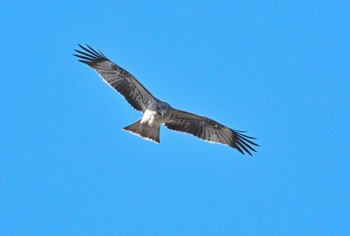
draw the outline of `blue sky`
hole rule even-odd
[[[350,47],[350,5],[348,1],[207,1],[102,1],[98,2],[74,1],[35,1],[17,2],[4,0],[0,12],[1,68],[2,76],[0,90],[0,235],[349,235],[350,162],[349,155]],[[142,117],[123,98],[104,83],[93,70],[78,62],[72,55],[78,43],[88,43],[133,74],[157,97],[170,103],[173,107],[210,117],[234,129],[245,130],[261,145],[254,157],[244,156],[229,147],[207,143],[188,135],[161,128],[161,145],[143,140],[120,129]]]

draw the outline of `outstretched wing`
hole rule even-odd
[[[144,112],[150,103],[154,102],[156,100],[154,96],[132,75],[128,72],[111,61],[101,52],[93,49],[88,45],[85,47],[78,44],[82,50],[74,50],[79,54],[72,54],[80,59],[79,61],[86,64],[97,71],[98,74],[102,77],[104,81],[124,96],[127,101],[136,109],[142,112]]]
[[[165,126],[170,129],[191,134],[199,138],[210,142],[224,144],[236,149],[243,154],[247,153],[251,155],[251,151],[257,152],[252,146],[260,146],[250,140],[256,139],[243,134],[242,135],[243,131],[233,130],[215,121],[208,118],[179,110],[174,109],[169,112],[171,112],[169,121],[165,123]]]

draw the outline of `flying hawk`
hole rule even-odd
[[[143,117],[136,122],[122,129],[128,131],[143,138],[159,143],[160,124],[164,124],[168,128],[174,130],[191,134],[203,140],[214,143],[224,144],[236,149],[243,154],[247,153],[251,155],[251,151],[257,151],[251,146],[259,146],[252,141],[253,138],[242,133],[245,131],[239,131],[231,129],[213,120],[208,118],[172,108],[169,104],[156,98],[131,74],[108,59],[101,51],[95,50],[88,45],[85,47],[78,44],[82,50],[74,50],[78,53],[73,55],[79,58],[79,61],[86,64],[97,71],[104,81],[117,91],[137,110],[143,113]]]

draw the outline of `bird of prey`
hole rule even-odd
[[[251,151],[256,151],[252,146],[260,146],[252,141],[254,138],[243,134],[244,131],[233,130],[213,120],[206,117],[175,109],[167,103],[156,98],[131,74],[107,58],[101,51],[93,49],[89,45],[83,46],[79,44],[81,50],[75,50],[77,54],[73,54],[81,62],[96,70],[105,82],[117,91],[137,110],[143,113],[143,117],[134,123],[123,128],[123,129],[143,138],[149,140],[159,143],[160,124],[163,124],[170,129],[191,134],[203,140],[214,143],[224,144],[236,149],[243,154],[247,153],[251,155]]]

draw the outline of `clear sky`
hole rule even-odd
[[[0,235],[350,235],[350,157],[349,153],[350,89],[350,1],[193,1],[48,1],[15,1],[3,0],[0,9],[1,75],[0,100]],[[234,129],[247,130],[247,134],[257,138],[260,147],[253,157],[243,155],[229,147],[205,142],[188,135],[161,128],[161,145],[146,141],[121,129],[142,117],[121,96],[104,83],[93,70],[78,62],[72,55],[78,43],[88,43],[134,75],[157,97],[168,102],[176,108],[207,116]]]

